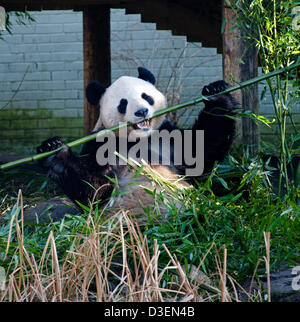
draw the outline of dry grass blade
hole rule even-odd
[[[267,283],[267,288],[268,302],[271,302],[271,291],[270,272],[270,232],[264,232],[264,237],[266,252],[266,256],[264,256],[265,263],[266,267]]]
[[[64,256],[59,255],[54,233],[50,231],[40,255],[35,257],[24,245],[24,230],[22,209],[22,195],[20,191],[16,213],[21,213],[21,222],[16,214],[10,226],[9,236],[11,239],[15,228],[18,248],[14,256],[18,256],[18,264],[10,274],[6,288],[0,297],[0,301],[101,301],[108,302],[133,301],[137,302],[172,301],[210,301],[216,297],[224,301],[230,301],[231,297],[226,285],[226,277],[230,280],[234,293],[233,299],[238,301],[238,294],[236,288],[237,283],[228,276],[226,268],[227,262],[227,251],[225,245],[222,262],[217,251],[217,275],[221,282],[221,290],[214,286],[207,284],[205,279],[201,278],[199,272],[207,256],[215,245],[213,242],[197,266],[193,267],[193,274],[187,271],[174,254],[173,255],[164,243],[161,248],[170,260],[162,267],[160,261],[161,251],[160,246],[156,240],[150,242],[142,232],[137,221],[126,212],[120,211],[104,221],[105,215],[100,222],[96,221],[91,210],[83,228],[74,238],[70,247]],[[8,239],[7,253],[10,248]],[[207,297],[202,296],[204,292]]]

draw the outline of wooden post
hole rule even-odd
[[[225,26],[224,31],[222,37],[223,57],[223,78],[230,86],[240,82],[240,61],[239,59],[241,55],[240,50],[240,41],[241,43],[240,34],[240,30],[237,28],[232,31],[233,25],[232,23],[235,19],[234,11],[229,8],[226,8],[227,5],[225,1],[223,3],[222,15],[223,21],[225,18]],[[231,94],[240,102],[242,101],[242,95],[240,90]]]
[[[226,22],[223,35],[222,34],[223,46],[223,78],[231,85],[244,81],[256,76],[258,67],[256,50],[253,45],[242,38],[242,31],[238,28],[232,29],[235,18],[234,12],[230,8],[226,8],[227,4],[223,0],[223,6],[222,15]],[[242,143],[249,146],[251,155],[256,155],[259,148],[259,135],[258,126],[249,118],[244,117],[239,121],[237,123],[237,132],[240,133],[238,140]],[[240,104],[243,110],[250,110],[254,113],[258,113],[258,85],[256,84],[251,87],[247,88],[242,91],[236,91],[233,95]]]
[[[90,81],[97,80],[105,87],[109,86],[111,82],[111,64],[110,41],[110,8],[106,6],[98,5],[96,6],[88,6],[83,9],[83,34],[84,68],[84,90]],[[89,134],[94,127],[99,115],[99,108],[93,106],[88,103],[84,94],[84,129],[85,135]]]

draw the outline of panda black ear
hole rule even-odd
[[[86,97],[88,101],[91,105],[98,105],[99,102],[101,97],[105,91],[105,87],[104,89],[101,84],[97,81],[92,81],[94,82],[89,83],[86,88]]]
[[[150,71],[145,68],[141,67],[138,67],[138,74],[139,74],[138,78],[142,79],[149,82],[154,85],[155,85],[156,81],[155,77],[154,76]]]

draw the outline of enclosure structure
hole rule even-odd
[[[49,1],[35,0],[31,1],[21,0],[7,0],[0,3],[7,11],[18,11],[61,10],[70,9],[83,12],[83,37],[84,59],[84,85],[95,79],[99,80],[104,86],[109,86],[111,79],[110,23],[110,8],[125,8],[126,13],[139,13],[143,22],[154,22],[160,30],[170,29],[174,35],[186,35],[188,42],[201,42],[203,46],[217,48],[218,52],[223,54],[223,78],[231,83],[249,79],[257,74],[257,63],[255,51],[232,33],[230,22],[234,19],[231,9],[226,8],[224,0],[214,0],[210,1],[200,0],[150,0],[66,0],[62,1],[56,0]],[[257,147],[258,139],[258,130],[255,124],[248,118],[243,118],[242,135],[244,143]],[[235,93],[244,108],[256,112],[258,104],[257,85],[251,89],[252,93]],[[84,106],[84,126],[86,135],[92,129],[98,116],[98,110],[89,105],[85,99]],[[245,64],[241,65],[239,60],[242,55]],[[247,53],[243,52],[244,48],[250,48]],[[235,33],[240,32],[235,29]]]

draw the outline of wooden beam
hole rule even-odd
[[[111,7],[124,7],[124,3],[129,3],[137,0],[29,0],[31,1],[25,0],[2,0],[0,4],[2,6],[8,11],[25,11],[23,10],[29,11],[38,10],[36,11],[43,10],[68,10],[80,7],[83,8],[92,5],[103,5]]]
[[[227,3],[223,0],[223,6],[222,15],[225,20],[225,26],[222,38],[223,42],[223,77],[225,81],[232,85],[251,78],[257,76],[258,65],[257,60],[257,54],[254,45],[243,39],[242,38],[242,31],[237,28],[233,29],[235,17],[234,13],[231,9],[226,7]],[[259,134],[258,127],[251,119],[243,117],[242,120],[237,121],[237,131],[240,136],[238,136],[238,141],[243,144],[249,146],[251,155],[256,155],[259,148]],[[244,110],[249,110],[254,113],[258,114],[258,85],[256,84],[251,87],[243,90],[244,91],[239,90],[232,94]]]
[[[110,40],[110,8],[106,6],[90,6],[83,9],[83,32],[84,54],[84,89],[86,88],[87,84],[94,80],[98,80],[104,87],[108,87],[111,82],[111,63]],[[84,127],[85,135],[89,134],[94,127],[99,115],[99,108],[91,105],[84,98]]]
[[[233,85],[240,82],[240,41],[240,32],[237,28],[233,30],[233,22],[235,18],[234,13],[231,9],[225,7],[226,3],[224,0],[224,3],[222,12],[223,22],[225,19],[225,28],[222,37],[223,57],[222,55],[223,73],[223,78],[229,85]],[[242,96],[241,91],[237,91],[231,94],[241,103]]]

